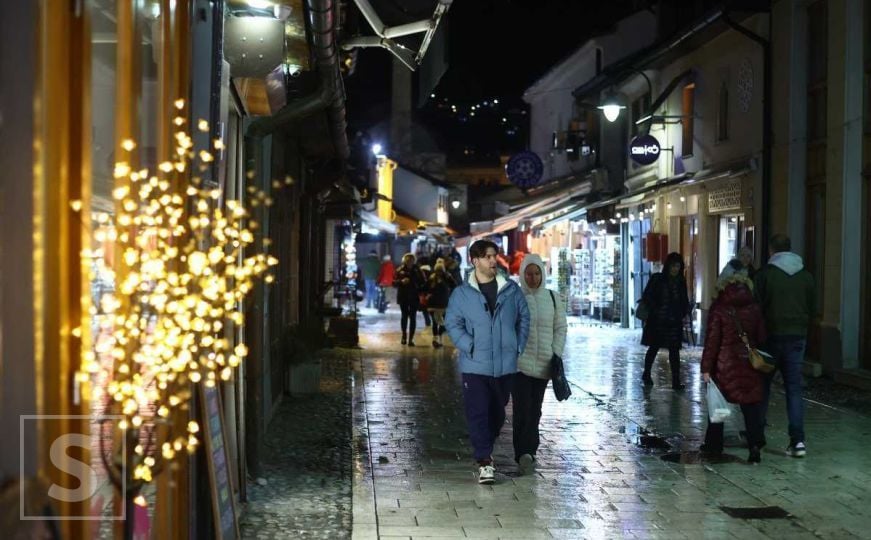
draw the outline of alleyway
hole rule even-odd
[[[378,315],[368,309],[360,321],[362,355],[354,370],[354,464],[353,539],[450,537],[483,538],[773,538],[868,538],[871,525],[868,503],[871,499],[871,419],[814,403],[807,403],[808,458],[801,460],[786,457],[786,418],[782,394],[774,395],[762,465],[748,465],[743,447],[727,448],[728,458],[718,463],[699,463],[696,450],[704,431],[703,387],[699,382],[699,349],[684,352],[686,392],[675,393],[670,389],[667,362],[662,356],[654,374],[657,386],[646,391],[638,380],[644,350],[638,344],[638,333],[614,328],[585,325],[576,320],[570,327],[567,368],[575,393],[567,403],[557,403],[548,389],[538,467],[534,474],[520,477],[512,460],[510,415],[494,454],[498,482],[492,486],[478,486],[467,442],[458,371],[452,347],[434,351],[428,329],[418,333],[414,349],[399,345],[398,314]],[[750,519],[729,516],[723,507],[742,509],[764,507],[785,511],[778,518]],[[661,459],[671,453],[675,461]]]

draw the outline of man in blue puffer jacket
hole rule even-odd
[[[509,400],[518,358],[526,346],[530,328],[530,313],[524,295],[517,284],[497,274],[497,246],[492,242],[482,240],[472,244],[468,253],[475,268],[466,283],[456,288],[451,295],[446,314],[445,326],[455,346],[459,351],[466,416],[475,459],[479,466],[479,484],[492,484],[495,480],[495,468],[492,461],[493,446],[505,419],[505,407]]]

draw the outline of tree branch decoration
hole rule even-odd
[[[191,420],[183,433],[172,433],[173,420],[179,409],[187,410],[194,383],[204,382],[208,387],[229,379],[249,352],[243,342],[234,346],[225,334],[230,322],[240,328],[243,324],[242,304],[260,279],[271,284],[270,268],[279,262],[273,257],[257,251],[255,235],[258,225],[240,201],[222,200],[222,193],[205,181],[215,159],[210,150],[195,150],[193,140],[185,130],[185,101],[177,100],[174,123],[174,159],[159,164],[156,171],[134,170],[131,164],[136,141],[126,140],[120,145],[127,154],[115,164],[114,216],[102,216],[115,247],[115,293],[102,296],[100,308],[108,315],[107,331],[112,334],[84,355],[79,376],[83,382],[100,373],[108,381],[105,406],[123,417],[116,424],[116,435],[133,442],[133,452],[126,457],[126,472],[115,456],[114,464],[101,454],[115,485],[122,474],[135,483],[134,493],[158,473],[162,464],[197,448],[199,425]],[[271,197],[251,186],[246,197],[250,207],[272,205]],[[156,441],[157,426],[167,426],[167,434]],[[212,141],[213,150],[223,150],[222,140]],[[100,362],[111,357],[111,374]],[[208,132],[208,123],[199,121],[198,130]],[[190,183],[182,181],[190,173]]]

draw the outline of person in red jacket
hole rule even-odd
[[[735,274],[719,284],[719,294],[711,307],[701,367],[702,376],[705,382],[714,381],[727,401],[740,405],[745,422],[749,451],[748,463],[758,463],[761,459],[761,449],[765,444],[762,403],[764,395],[764,375],[752,367],[747,348],[740,336],[741,331],[745,332],[752,348],[766,342],[767,336],[762,311],[753,294],[753,282],[743,275]],[[709,423],[701,452],[719,455],[723,450],[723,423]]]
[[[388,303],[386,297],[386,290],[393,285],[395,270],[395,266],[391,259],[390,255],[385,255],[376,280],[379,288],[379,300],[377,303],[378,312],[385,313]]]

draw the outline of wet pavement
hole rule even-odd
[[[459,374],[453,348],[433,349],[428,327],[418,332],[416,348],[400,346],[398,314],[364,310],[360,323],[361,347],[353,379],[353,538],[734,538],[871,538],[871,468],[871,418],[817,403],[807,403],[808,458],[787,458],[786,416],[783,396],[777,392],[772,401],[766,447],[760,465],[746,464],[746,449],[734,446],[717,462],[702,460],[697,451],[705,426],[704,391],[699,379],[700,349],[683,351],[685,392],[672,392],[666,355],[661,355],[654,371],[655,387],[646,390],[639,382],[644,351],[637,332],[571,320],[565,366],[575,393],[568,402],[557,403],[548,388],[542,421],[542,442],[535,473],[520,477],[512,459],[510,414],[494,452],[498,481],[492,486],[478,486],[466,433]]]
[[[261,477],[247,481],[248,501],[241,507],[240,532],[244,539],[267,539],[286,538],[336,540],[350,537],[352,508],[351,437],[351,361],[359,356],[358,351],[334,349],[318,352],[320,379],[313,382],[312,394],[293,396],[285,395],[277,409],[266,435]]]

